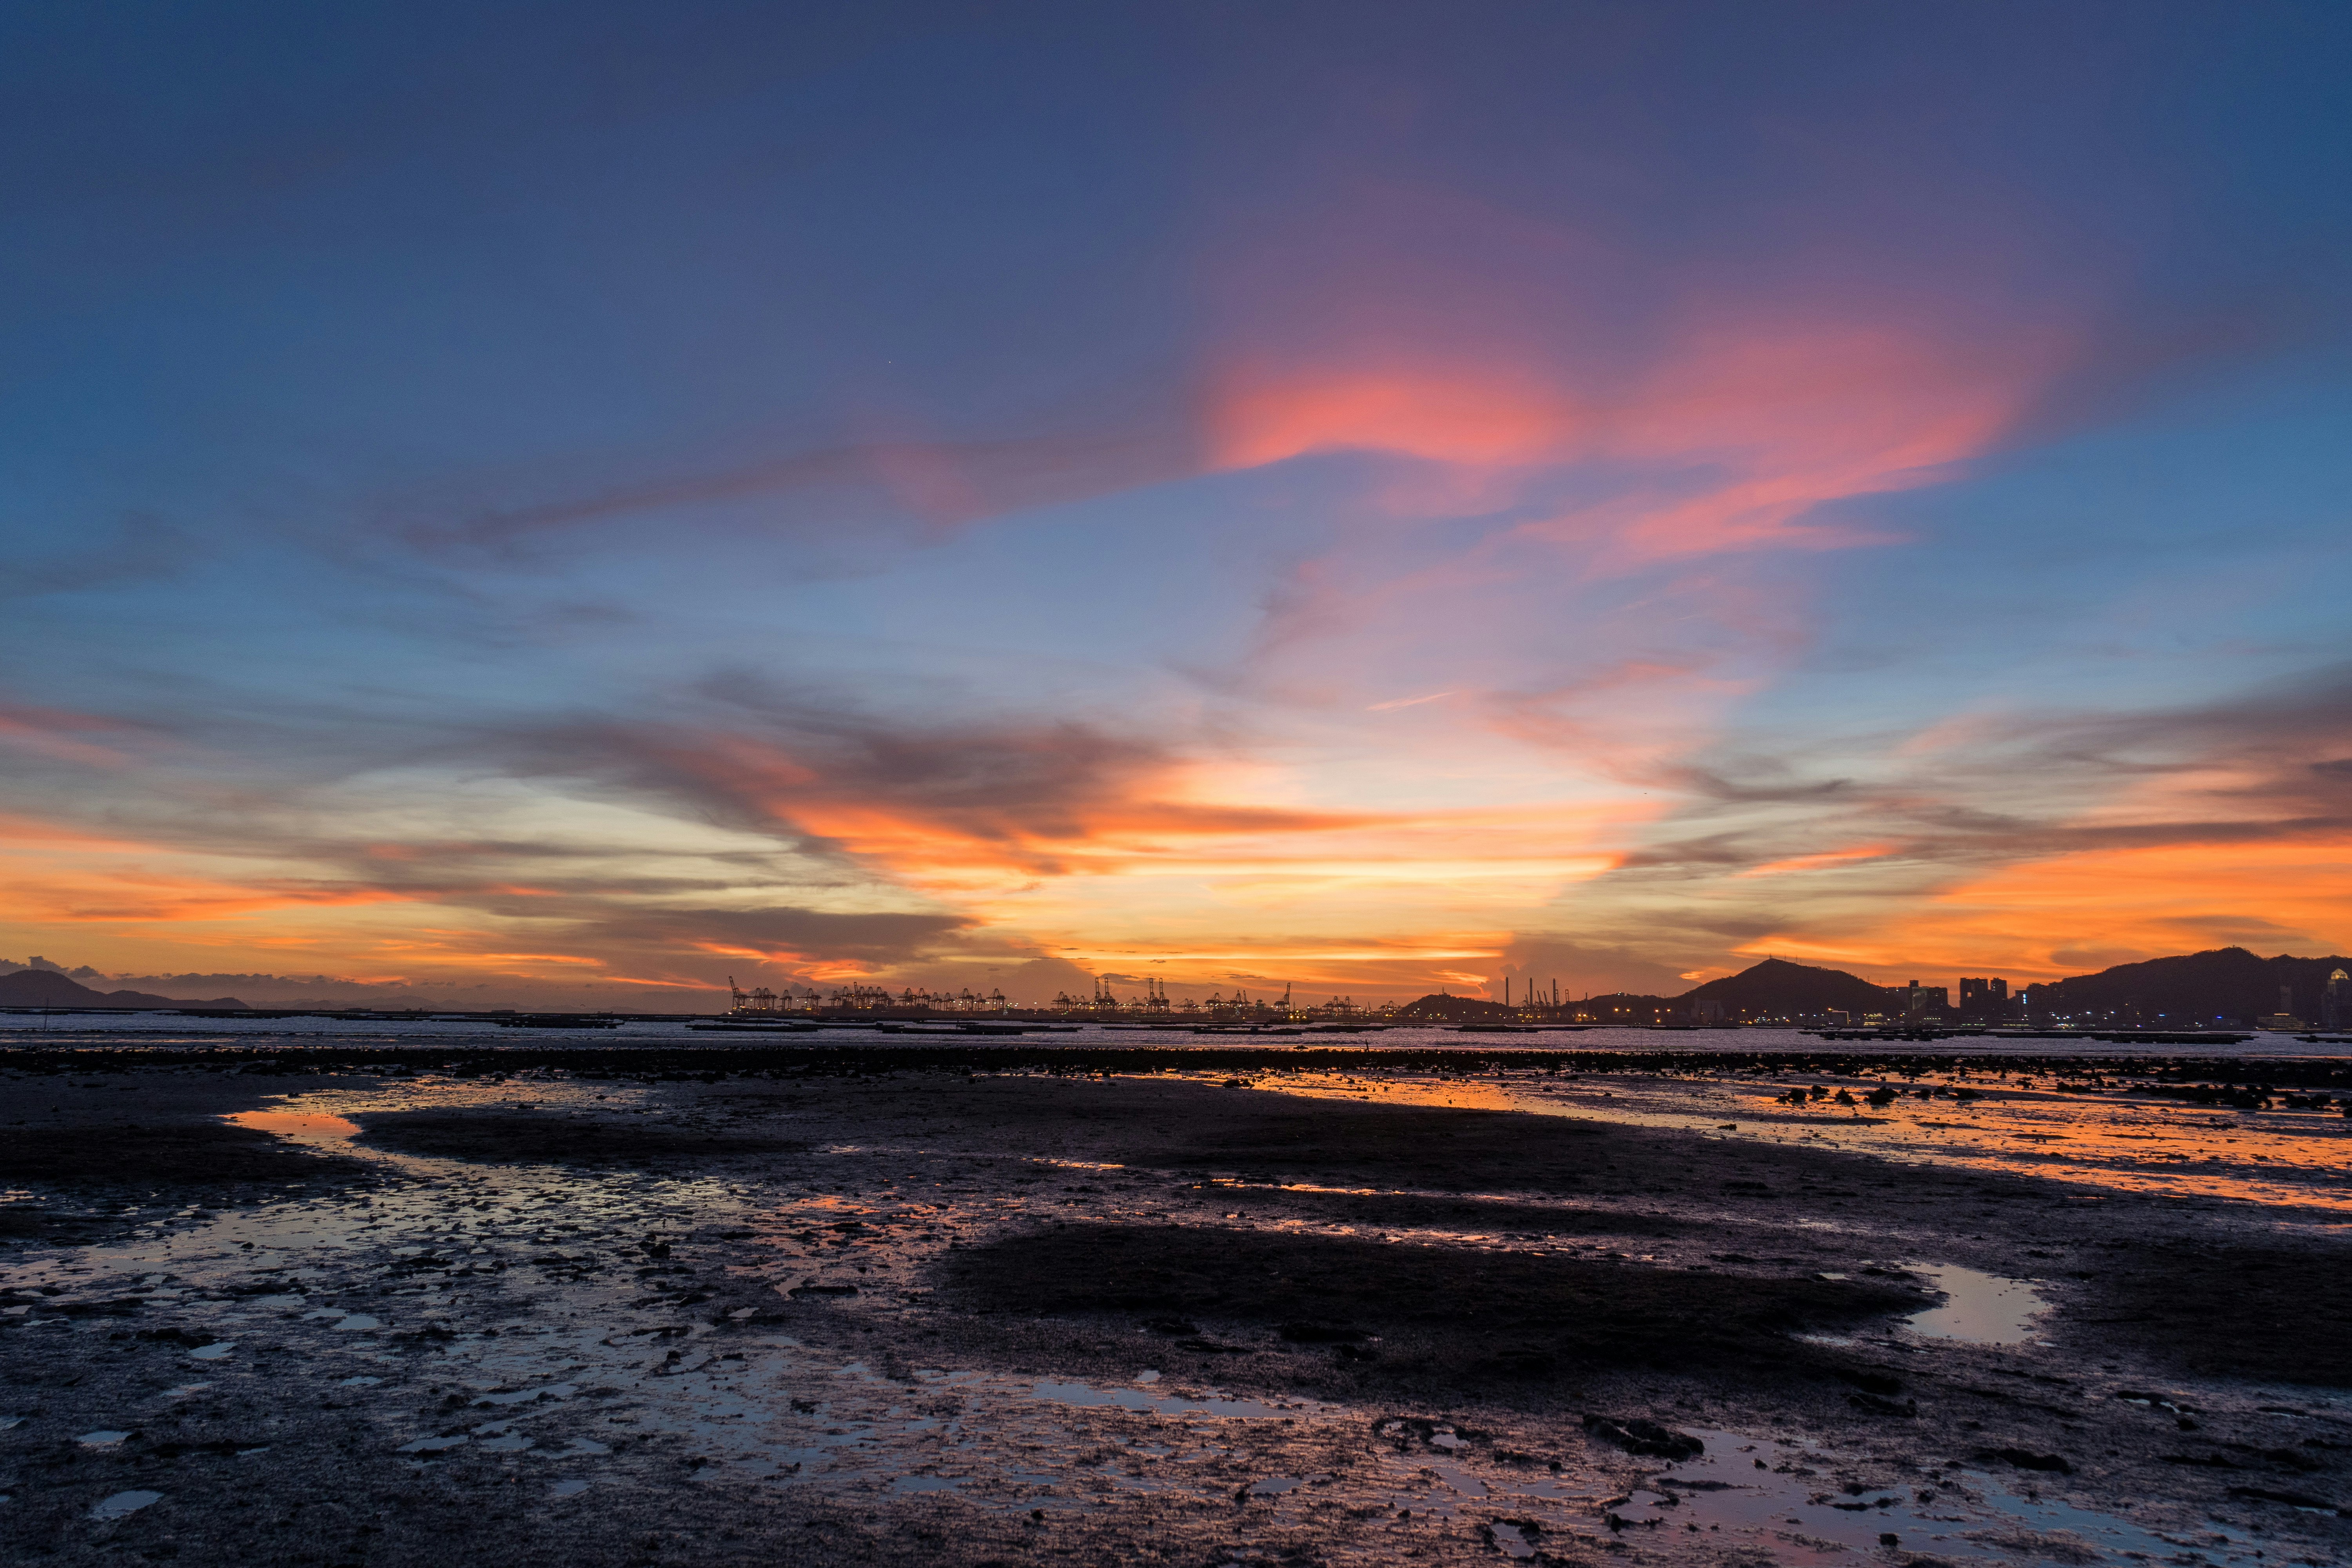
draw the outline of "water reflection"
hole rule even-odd
[[[1571,1116],[1669,1129],[1729,1141],[1812,1144],[1896,1161],[2000,1171],[2112,1190],[2202,1195],[2352,1215],[2352,1119],[2312,1110],[2277,1110],[2225,1115],[2133,1095],[2120,1089],[2030,1087],[1979,1074],[1966,1079],[1839,1078],[1832,1075],[1577,1073],[1517,1069],[1475,1075],[1310,1073],[1265,1077],[1259,1087],[1314,1097]],[[1792,1106],[1787,1094],[1817,1085],[1825,1094]],[[1867,1097],[1891,1090],[1879,1106]],[[1841,1089],[1853,1103],[1835,1102]]]
[[[2080,1563],[2102,1561],[2105,1552],[2178,1560],[2184,1548],[2221,1549],[2222,1561],[2237,1561],[2234,1536],[2209,1531],[2195,1541],[2160,1536],[2121,1518],[2089,1510],[2031,1489],[2021,1492],[1985,1474],[1952,1469],[1888,1474],[1885,1484],[1836,1483],[1823,1475],[1824,1456],[1816,1450],[1724,1431],[1693,1429],[1707,1447],[1704,1454],[1655,1473],[1650,1485],[1609,1506],[1609,1523],[1619,1530],[1639,1527],[1726,1537],[1723,1546],[1761,1549],[1780,1563],[1807,1564],[1852,1562],[1852,1552],[1888,1547],[1935,1557]]]
[[[1948,1298],[1944,1304],[1906,1320],[1904,1329],[1914,1335],[1989,1345],[2021,1344],[2037,1338],[2032,1324],[2049,1309],[2031,1281],[2008,1279],[1954,1265],[1907,1265],[1911,1271],[1925,1277]]]
[[[163,1494],[152,1490],[135,1489],[119,1492],[107,1497],[91,1510],[90,1518],[101,1521],[117,1521],[163,1500]]]
[[[323,1112],[267,1110],[231,1113],[221,1118],[232,1125],[278,1135],[296,1142],[310,1143],[348,1140],[359,1135],[362,1126],[344,1116]]]

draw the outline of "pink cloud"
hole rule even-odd
[[[2075,334],[2037,323],[2013,301],[1972,298],[1980,284],[1917,264],[1857,282],[1851,256],[1832,253],[1766,278],[1643,254],[1600,233],[1437,189],[1372,181],[1336,188],[1331,205],[1265,228],[1213,264],[1211,292],[1225,337],[1205,379],[1205,443],[1213,467],[1244,469],[1318,453],[1369,452],[1474,472],[1490,510],[1535,506],[1562,470],[1607,471],[1597,499],[1547,510],[1521,534],[1625,564],[1729,551],[1839,548],[1885,540],[1882,528],[1810,517],[1827,503],[1912,487],[1991,448],[2064,365]],[[1383,486],[1428,482],[1390,475]]]
[[[1990,345],[1962,325],[1780,317],[1768,310],[1758,321],[1707,321],[1662,346],[1653,366],[1627,385],[1580,384],[1586,368],[1569,362],[1538,374],[1509,353],[1495,361],[1398,359],[1365,366],[1350,348],[1332,366],[1247,364],[1214,378],[1208,412],[1212,458],[1222,467],[1250,468],[1322,452],[1365,451],[1486,471],[1486,496],[1529,495],[1552,470],[1601,463],[1631,479],[1618,493],[1520,525],[1516,534],[1627,563],[1758,548],[1833,549],[1887,541],[1878,527],[1809,519],[1829,502],[1914,488],[1986,451],[2022,412],[2059,359],[2059,344],[2032,333]]]
[[[1219,468],[1253,468],[1309,453],[1350,450],[1381,451],[1451,463],[1517,465],[1562,455],[1580,423],[1576,408],[1538,379],[1502,366],[1408,365],[1365,371],[1237,369],[1218,378],[1209,398],[1211,458]]]
[[[127,766],[132,759],[118,747],[97,743],[90,736],[121,737],[132,733],[132,726],[103,717],[30,706],[0,706],[0,742],[59,760],[89,766],[112,769]]]

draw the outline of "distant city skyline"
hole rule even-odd
[[[518,9],[362,1],[341,6],[21,8],[0,26],[6,464],[0,473],[0,950],[116,976],[328,977],[376,994],[656,1004],[745,983],[1081,993],[1092,983],[1391,999],[1528,986],[1672,995],[1773,954],[1891,984],[2002,975],[2011,989],[2168,953],[2352,950],[2352,308],[2339,281],[2352,197],[2343,113],[2352,12],[2328,7],[1542,5],[1458,16],[1429,5]]]

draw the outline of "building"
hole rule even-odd
[[[2352,1030],[2352,977],[2340,966],[2331,973],[2323,990],[2320,1005],[2320,1026],[2330,1031]]]
[[[2279,989],[2279,1007],[2276,1013],[2257,1019],[2256,1026],[2263,1030],[2287,1032],[2299,1031],[2308,1026],[2294,1012],[2293,988],[2291,984],[2282,984]]]
[[[1959,1013],[1962,1017],[1977,1021],[1992,1022],[2008,1017],[2011,1007],[2005,979],[1998,977],[1981,978],[1962,977],[1959,982]]]
[[[1950,1010],[1948,987],[1924,985],[1915,978],[1906,987],[1887,987],[1888,999],[1901,1014],[1906,1022],[1940,1022]]]

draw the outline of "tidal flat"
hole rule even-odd
[[[2352,1548],[2352,1142],[2328,1106],[2212,1107],[1987,1071],[1963,1099],[1858,1057],[1835,1072],[1533,1068],[1263,1073],[896,1069],[881,1050],[861,1070],[643,1071],[629,1059],[449,1072],[276,1056],[167,1065],[68,1049],[0,1068],[0,1547],[11,1563],[638,1564],[724,1563],[1333,1564],[1469,1562],[2339,1563]]]

